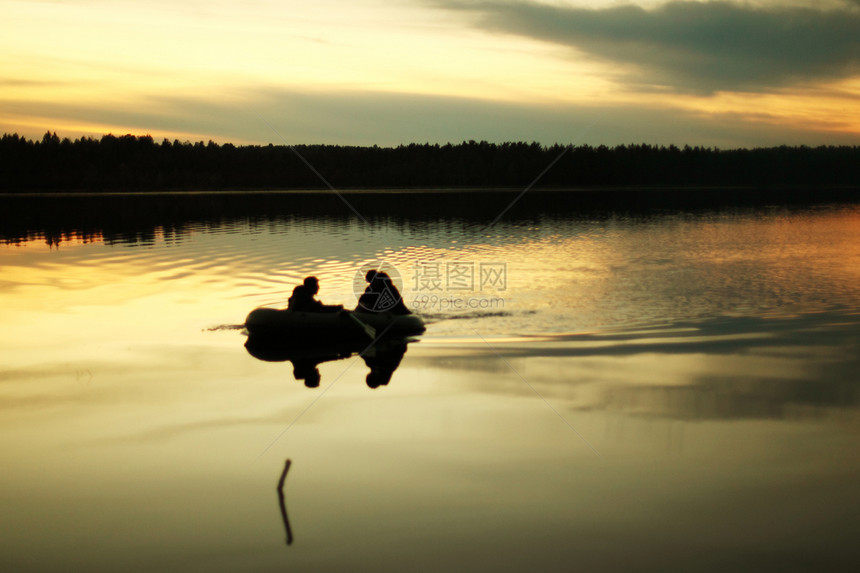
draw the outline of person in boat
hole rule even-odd
[[[365,274],[365,279],[368,284],[364,292],[359,299],[356,311],[375,312],[390,312],[400,315],[411,314],[410,310],[405,305],[399,292],[388,274],[380,271],[370,270]]]
[[[303,283],[295,287],[288,301],[288,309],[292,311],[303,312],[337,312],[343,310],[343,305],[325,305],[314,298],[319,291],[319,287],[318,278],[311,276],[304,279]]]

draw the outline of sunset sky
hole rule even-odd
[[[252,0],[245,2],[214,0],[0,0],[0,131],[39,139],[47,129],[69,138],[109,133],[237,143],[389,145],[477,140],[588,144],[642,143],[736,147],[837,144],[860,145],[860,0],[752,0],[748,1],[578,0],[509,1],[501,0]]]

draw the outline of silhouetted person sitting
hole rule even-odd
[[[302,312],[336,312],[343,309],[343,305],[336,305],[332,306],[326,305],[315,299],[315,297],[319,290],[318,278],[312,276],[304,279],[303,284],[295,287],[291,296],[288,300],[288,309],[293,311]]]
[[[357,303],[356,311],[383,312],[388,311],[398,315],[412,314],[404,303],[400,294],[390,277],[386,273],[372,270],[367,272],[365,279],[369,284]]]

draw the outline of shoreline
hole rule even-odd
[[[568,187],[538,187],[532,188],[491,186],[487,187],[427,187],[409,188],[405,187],[377,188],[311,189],[229,189],[207,190],[191,189],[139,191],[87,191],[79,190],[57,191],[42,191],[0,192],[0,198],[21,197],[62,197],[69,196],[92,197],[127,196],[186,196],[299,195],[328,195],[332,194],[355,195],[424,195],[481,194],[552,193],[565,194],[588,193],[631,193],[699,192],[704,191],[719,193],[743,191],[760,192],[801,192],[805,191],[830,192],[860,192],[860,185],[843,184],[839,185],[834,184],[756,185],[624,185]]]

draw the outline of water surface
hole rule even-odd
[[[603,570],[608,571],[838,570],[857,564],[860,464],[857,460],[860,347],[860,208],[853,202],[660,205],[623,208],[605,201],[550,210],[546,196],[487,226],[512,196],[474,198],[468,209],[415,213],[386,200],[347,196],[366,223],[336,198],[290,200],[276,194],[240,201],[219,196],[76,198],[50,208],[51,198],[6,200],[0,249],[0,397],[3,457],[0,562],[4,570],[263,571]],[[367,365],[359,356],[322,363],[320,388],[307,388],[293,377],[293,364],[251,357],[239,326],[252,307],[283,305],[293,286],[310,273],[319,277],[324,302],[355,306],[354,276],[362,264],[384,259],[401,273],[403,298],[429,323],[426,335],[409,346],[389,384],[372,390],[366,385]],[[283,489],[294,541],[288,546],[275,487],[287,457],[293,462]]]

